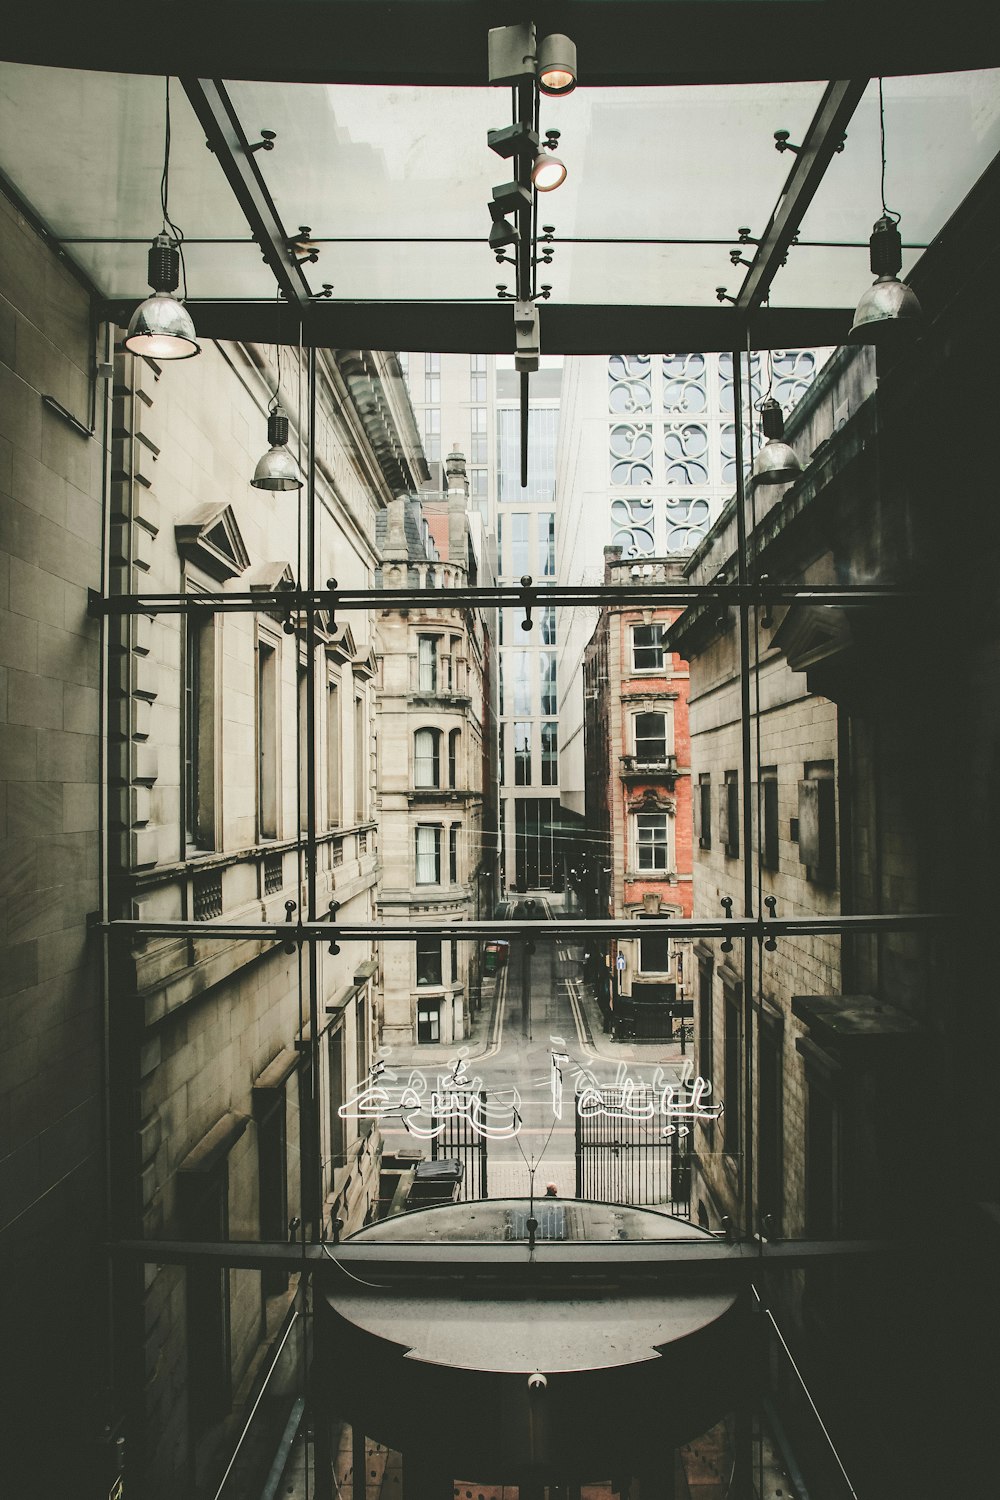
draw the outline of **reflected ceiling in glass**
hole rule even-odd
[[[554,126],[570,176],[558,191],[538,198],[538,223],[554,225],[555,260],[537,274],[552,287],[552,301],[571,304],[715,307],[717,286],[738,295],[746,267],[729,262],[742,225],[756,238],[764,232],[796,160],[773,146],[776,129],[801,143],[824,94],[821,82],[578,90],[564,99],[541,99],[541,133]],[[495,299],[497,284],[513,289],[513,267],[497,263],[486,244],[491,187],[511,177],[511,166],[487,149],[487,130],[510,123],[509,90],[235,82],[225,85],[249,143],[274,130],[274,150],[253,156],[287,236],[307,224],[320,250],[319,262],[303,267],[310,286],[333,283],[333,299],[412,302]],[[163,145],[163,79],[0,64],[0,169],[109,299],[145,295],[145,245],[160,226],[159,187]],[[887,202],[901,214],[906,273],[1000,148],[1000,71],[886,80]],[[845,150],[835,155],[770,295],[774,307],[851,308],[868,282],[867,239],[880,205],[877,83],[871,83],[848,129]],[[170,212],[187,236],[190,300],[262,300],[274,297],[274,281],[179,81],[173,81]]]

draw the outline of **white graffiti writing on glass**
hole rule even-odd
[[[435,1086],[429,1090],[427,1077],[419,1070],[411,1069],[404,1083],[387,1066],[388,1049],[383,1049],[371,1065],[365,1085],[337,1109],[343,1119],[399,1119],[407,1131],[419,1139],[434,1139],[443,1133],[450,1122],[465,1119],[474,1134],[489,1140],[511,1139],[519,1133],[521,1126],[520,1097],[516,1087],[486,1092],[481,1077],[468,1075],[466,1057],[468,1049],[463,1048],[449,1063],[449,1071],[438,1076]]]
[[[619,1120],[644,1121],[660,1117],[666,1121],[662,1135],[680,1139],[690,1134],[691,1125],[697,1121],[714,1122],[722,1116],[724,1105],[706,1103],[712,1089],[711,1081],[694,1075],[690,1060],[686,1059],[682,1065],[679,1081],[667,1081],[662,1067],[655,1068],[650,1085],[631,1077],[624,1061],[618,1064],[614,1084],[603,1086],[586,1066],[575,1063],[576,1111],[582,1120],[602,1117]],[[564,1070],[574,1061],[567,1052],[562,1038],[550,1037],[551,1083],[553,1111],[557,1119],[562,1117]]]
[[[464,1122],[472,1134],[486,1140],[510,1140],[520,1133],[523,1123],[520,1094],[516,1088],[486,1089],[480,1076],[469,1076],[465,1049],[450,1061],[448,1072],[439,1075],[433,1088],[420,1070],[410,1069],[404,1081],[387,1066],[388,1049],[384,1049],[372,1064],[365,1082],[337,1111],[342,1119],[398,1120],[419,1140],[438,1139],[453,1122]],[[549,1086],[554,1119],[562,1119],[566,1074],[571,1076],[576,1112],[581,1119],[606,1118],[631,1121],[664,1120],[663,1137],[685,1137],[694,1121],[715,1121],[722,1115],[724,1105],[707,1103],[712,1083],[701,1077],[694,1077],[689,1059],[682,1064],[679,1080],[668,1082],[662,1067],[657,1067],[648,1086],[641,1078],[632,1078],[625,1063],[619,1063],[613,1084],[602,1083],[590,1067],[571,1058],[562,1038],[551,1037],[549,1076],[541,1086]]]

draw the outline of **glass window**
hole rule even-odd
[[[442,981],[442,952],[440,938],[430,936],[428,937],[418,937],[415,942],[416,954],[416,985],[440,985]]]
[[[665,761],[667,753],[667,715],[662,712],[644,712],[636,715],[634,721],[634,744],[636,760],[641,764],[659,764]]]
[[[448,743],[448,781],[449,787],[454,788],[458,786],[458,762],[461,733],[457,728],[449,732]]]
[[[453,886],[458,884],[459,876],[458,847],[460,824],[452,823],[449,829],[449,881]]]
[[[472,468],[471,473],[471,492],[472,498],[478,501],[485,501],[488,496],[488,477],[487,470],[483,468]]]
[[[645,973],[667,973],[670,969],[670,940],[665,934],[642,936],[639,945],[640,951],[639,962],[640,970]]]
[[[557,660],[555,654],[550,652],[539,652],[540,683],[540,709],[543,714],[554,714],[558,713],[557,696]]]
[[[633,667],[635,671],[662,671],[664,662],[664,651],[663,638],[665,627],[659,623],[632,626],[633,658]]]
[[[264,838],[276,838],[278,829],[278,705],[277,653],[272,645],[260,639],[258,643],[256,714],[258,771],[257,778],[257,808],[259,837]]]
[[[727,986],[724,992],[723,1016],[724,1024],[723,1040],[724,1098],[725,1108],[722,1116],[724,1149],[727,1153],[736,1154],[740,1148],[742,1101],[741,1028],[739,994]]]
[[[440,731],[432,728],[423,728],[415,732],[414,741],[414,787],[437,788],[440,782],[439,747]]]
[[[641,813],[636,815],[636,831],[637,865],[639,870],[668,870],[668,815],[664,813]]]
[[[502,502],[552,502],[555,490],[555,458],[559,419],[558,408],[530,407],[528,422],[528,485],[523,489],[521,484],[520,410],[516,407],[500,407],[497,413],[498,498]]]
[[[488,463],[488,453],[487,412],[484,407],[474,407],[471,412],[471,441],[470,462],[474,465]]]
[[[354,720],[355,820],[358,824],[367,819],[367,798],[369,775],[368,731],[365,701],[362,697],[356,697],[354,705],[355,711]]]
[[[725,771],[725,779],[720,791],[719,816],[719,839],[728,858],[738,858],[740,845],[739,830],[739,787],[738,774],[735,770]]]
[[[506,651],[506,657],[513,679],[513,703],[511,711],[515,714],[530,714],[532,710],[531,675],[532,652],[524,651]]]
[[[539,514],[539,573],[543,576],[554,576],[556,569],[555,540],[555,514],[550,512]]]
[[[543,645],[556,645],[556,612],[554,606],[546,605],[542,612],[540,623],[540,638]]]
[[[515,722],[513,726],[514,743],[515,785],[520,786],[531,785],[531,724],[527,722]]]
[[[327,691],[327,806],[328,826],[337,827],[341,820],[341,725],[338,686],[334,683],[329,683]]]
[[[415,832],[416,872],[416,885],[440,884],[441,868],[441,825],[417,825]]]
[[[417,1039],[419,1043],[437,1043],[440,1039],[440,1002],[423,1001],[418,1005],[417,1014]]]
[[[418,690],[423,693],[437,693],[437,637],[422,635],[418,637]]]
[[[215,775],[216,771],[215,738],[216,701],[215,684],[215,617],[188,614],[185,624],[185,673],[184,682],[185,704],[185,818],[187,843],[195,849],[212,849],[215,845]]]
[[[470,358],[470,401],[482,403],[487,400],[487,381],[486,354],[473,354]]]
[[[529,524],[530,518],[527,513],[515,513],[510,516],[511,546],[511,558],[510,573],[520,578],[530,572]]]
[[[429,407],[423,412],[424,430],[424,447],[425,455],[429,462],[440,460],[441,454],[441,411],[439,407]]]
[[[554,786],[558,784],[558,726],[556,722],[546,722],[541,725],[541,780],[543,785]]]
[[[694,807],[695,819],[695,830],[700,849],[710,849],[712,844],[711,778],[709,774],[702,773],[699,778]]]
[[[776,765],[761,767],[762,811],[764,832],[761,850],[761,863],[767,870],[777,870],[779,866],[778,778]]]

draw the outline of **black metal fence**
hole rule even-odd
[[[576,1194],[578,1198],[633,1205],[660,1206],[681,1217],[689,1216],[691,1169],[691,1136],[680,1127],[671,1134],[665,1134],[666,1123],[660,1109],[661,1094],[655,1089],[608,1087],[576,1097]]]
[[[477,1130],[474,1122],[478,1111],[484,1118],[488,1109],[486,1092],[474,1093],[457,1093],[451,1096],[458,1107],[446,1117],[441,1133],[433,1137],[431,1143],[431,1160],[453,1159],[461,1163],[464,1169],[461,1179],[458,1197],[463,1201],[488,1198],[488,1139]]]

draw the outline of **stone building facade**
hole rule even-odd
[[[468,607],[443,608],[430,598],[479,580],[488,566],[480,517],[469,513],[465,459],[457,450],[447,456],[445,492],[393,500],[380,526],[383,587],[417,586],[428,590],[427,608],[385,609],[376,622],[376,652],[379,668],[378,805],[385,871],[378,899],[379,919],[389,923],[460,923],[491,916],[496,892],[496,827],[492,748],[495,738],[490,665],[493,644],[486,615]],[[380,973],[383,1035],[386,1045],[461,1041],[469,1032],[471,1010],[480,1004],[479,946],[456,938],[383,943]]]
[[[675,608],[638,609],[605,605],[584,658],[585,732],[587,776],[586,832],[580,848],[578,883],[596,915],[641,919],[692,916],[691,786],[687,663],[666,645],[668,629],[680,612]],[[688,1013],[691,964],[689,941],[657,938],[615,940],[607,956],[609,975],[597,977],[611,986],[616,1028],[646,1038],[672,1038]],[[622,559],[622,548],[605,547],[605,583],[622,588],[632,581],[667,584],[681,577],[680,559],[654,559],[642,565]]]
[[[109,1279],[107,1240],[337,1238],[375,1214],[381,1143],[378,1131],[340,1114],[380,1041],[376,951],[369,940],[296,945],[220,932],[241,921],[282,923],[335,908],[341,921],[372,921],[382,864],[375,823],[376,664],[367,614],[307,619],[282,608],[255,608],[252,595],[309,577],[299,518],[306,494],[250,488],[278,375],[271,349],[205,342],[198,359],[159,366],[126,353],[29,218],[0,198],[5,300],[3,486],[6,870],[19,889],[8,908],[4,1023],[5,1104],[18,1106],[5,1168],[3,1239],[19,1284],[3,1322],[15,1384],[5,1409],[30,1432],[34,1418],[16,1392],[46,1390],[60,1417],[60,1452],[42,1461],[67,1494],[106,1492],[123,1465],[116,1434],[127,1429],[129,1487],[149,1496],[212,1492],[243,1401],[275,1336],[287,1324],[297,1277],[279,1271],[117,1262]],[[376,514],[428,475],[394,356],[346,350],[316,354],[315,578],[370,587],[377,567]],[[203,922],[205,938],[158,933],[103,945],[95,920],[105,895],[110,916],[148,923]],[[304,438],[305,369],[286,351],[279,381],[294,450]],[[126,596],[174,595],[174,608],[134,608]],[[107,615],[89,611],[89,589],[114,601]],[[112,1365],[126,1408],[111,1405]]]

